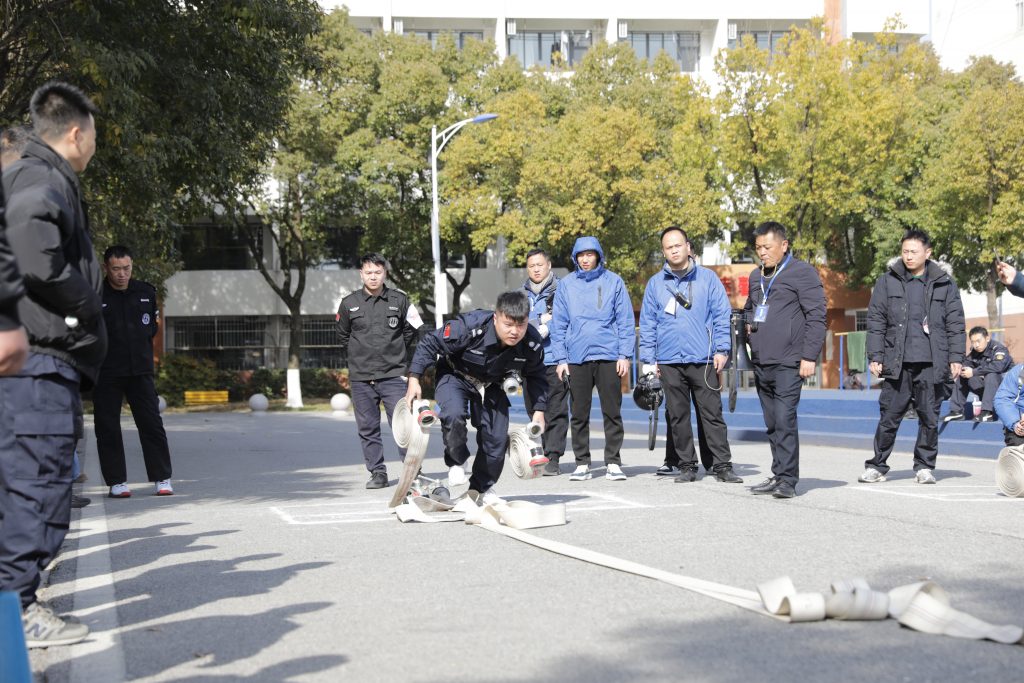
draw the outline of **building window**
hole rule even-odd
[[[221,369],[255,369],[266,366],[266,331],[267,321],[263,316],[236,317],[173,318],[168,321],[173,328],[173,351],[211,360]]]
[[[736,40],[729,40],[729,48],[732,49],[740,45],[744,37],[748,35],[752,37],[758,49],[768,51],[771,56],[777,53],[780,41],[787,35],[788,31],[768,30],[763,30],[759,31],[738,31]]]
[[[700,33],[695,31],[689,32],[631,32],[627,39],[633,48],[638,57],[652,63],[658,54],[664,50],[680,67],[682,72],[695,72],[699,70],[700,43]]]
[[[253,268],[253,262],[243,236],[237,228],[227,225],[197,224],[183,227],[178,243],[178,248],[183,265],[183,270],[245,270]]]
[[[526,70],[537,65],[544,67],[557,66],[573,66],[578,65],[592,45],[592,35],[590,31],[574,31],[564,30],[546,32],[524,31],[508,37],[508,54],[517,58]]]
[[[867,309],[855,310],[855,331],[865,331],[868,329],[867,320]]]
[[[461,50],[465,48],[467,42],[471,39],[483,41],[484,35],[482,31],[461,31],[439,30],[415,30],[410,33],[419,38],[426,40],[431,44],[432,48],[436,48],[438,38],[442,35],[446,34],[451,35],[458,49]]]
[[[341,350],[337,337],[335,317],[310,317],[303,317],[302,344],[303,344],[301,365],[305,368],[326,368],[339,369],[347,366],[346,354]]]

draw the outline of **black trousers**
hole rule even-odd
[[[377,470],[386,471],[381,434],[381,423],[380,406],[383,401],[387,423],[391,424],[396,403],[406,395],[407,383],[400,377],[379,380],[351,382],[351,391],[358,432],[367,469],[371,473]],[[405,457],[405,449],[398,448],[402,461]]]
[[[568,400],[569,392],[566,384],[557,377],[556,366],[546,366],[546,374],[548,386],[548,395],[545,413],[545,430],[542,437],[544,451],[549,460],[558,461],[565,451],[567,433],[569,425],[568,408]],[[528,416],[533,414],[532,403],[528,392],[524,391],[524,400]]]
[[[624,432],[621,410],[622,393],[620,379],[616,373],[616,361],[591,361],[584,364],[569,364],[570,380],[572,444],[576,465],[588,465],[592,462],[589,441],[590,412],[593,388],[597,388],[603,418],[605,441],[604,459],[606,464],[621,464],[621,448],[624,438]]]
[[[509,400],[499,384],[490,384],[483,394],[468,380],[453,374],[443,374],[438,381],[435,394],[445,447],[444,459],[446,466],[463,465],[469,460],[467,418],[476,429],[477,452],[469,482],[470,488],[482,493],[491,488],[499,479],[502,474],[508,446]]]
[[[956,378],[955,387],[950,398],[949,411],[955,413],[962,413],[967,396],[972,392],[981,398],[983,411],[994,411],[993,402],[996,393],[1002,380],[1002,374],[992,372],[982,376],[975,375],[969,378]]]
[[[675,447],[673,432],[671,426],[671,421],[666,411],[665,421],[666,423],[666,435],[665,464],[670,466],[679,467],[679,457]],[[696,413],[697,436],[700,458],[703,463],[713,462],[713,458],[711,454],[710,446],[708,445],[699,409]],[[696,401],[691,391],[691,403],[697,402]]]
[[[773,460],[772,465],[773,476],[796,487],[799,478],[799,442],[797,413],[803,382],[799,374],[799,366],[772,364],[770,365],[754,365],[755,384],[762,410]]]
[[[0,590],[18,592],[23,609],[35,601],[41,572],[57,554],[69,527],[71,495],[71,471],[76,441],[82,434],[82,408],[79,390],[80,379],[77,371],[62,361],[47,355],[32,353],[18,376],[0,377],[0,510],[4,519],[0,538]]]
[[[938,386],[934,381],[931,363],[904,363],[898,377],[886,379],[883,383],[879,399],[880,419],[874,436],[874,457],[865,462],[865,466],[873,468],[884,474],[890,470],[886,462],[892,451],[899,426],[908,409],[912,398],[918,418],[918,432],[914,452],[914,470],[935,468],[937,456],[938,436],[937,426],[938,406],[934,396]]]
[[[139,433],[148,480],[155,482],[171,478],[172,472],[170,455],[166,434],[158,408],[158,399],[152,374],[114,377],[101,374],[93,390],[94,414],[98,457],[103,478],[108,487],[127,481],[125,454],[120,421],[122,405],[126,398]]]
[[[724,420],[717,374],[712,366],[704,364],[660,364],[661,380],[666,399],[666,418],[679,467],[697,467],[697,458],[690,419],[691,409],[691,399],[699,417],[699,426],[703,429],[706,445],[712,457],[714,472],[731,465],[731,452],[728,441],[727,425]]]

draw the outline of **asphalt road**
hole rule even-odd
[[[322,413],[194,414],[165,415],[174,464],[176,495],[156,498],[146,479],[133,422],[123,420],[133,498],[105,499],[90,432],[84,456],[91,505],[76,514],[66,546],[42,594],[61,611],[72,612],[94,631],[86,643],[31,653],[37,680],[49,683],[111,681],[605,681],[1007,681],[1024,679],[1024,648],[920,634],[891,621],[784,624],[672,586],[562,557],[464,524],[401,524],[385,511],[392,489],[368,491],[354,421]],[[874,486],[855,483],[867,453],[855,450],[805,446],[798,497],[788,502],[750,495],[745,487],[705,480],[681,485],[652,475],[662,457],[646,450],[646,434],[630,432],[622,455],[628,481],[569,482],[567,476],[518,481],[507,467],[498,489],[507,498],[567,503],[569,524],[532,533],[669,571],[749,589],[769,579],[788,574],[801,590],[826,590],[833,579],[860,576],[882,591],[929,576],[950,592],[955,607],[993,623],[1024,624],[1024,499],[1008,499],[996,493],[993,460],[939,456],[938,486],[915,485],[908,453],[894,454],[891,481]],[[736,471],[752,486],[771,468],[767,444],[734,444]],[[440,432],[432,436],[425,471],[442,473]],[[398,473],[396,450],[385,442],[393,485]]]

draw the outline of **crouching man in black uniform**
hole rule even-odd
[[[1014,363],[1007,347],[996,341],[991,341],[988,330],[980,325],[970,329],[969,338],[972,350],[965,358],[959,376],[955,378],[955,386],[949,404],[949,412],[942,420],[946,422],[964,419],[964,405],[967,397],[972,391],[982,399],[982,410],[976,421],[988,422],[996,420],[993,401],[1004,374],[1012,368]]]
[[[112,246],[104,252],[103,314],[110,340],[109,349],[93,391],[94,413],[98,457],[105,482],[110,488],[109,497],[126,498],[133,494],[127,484],[125,456],[120,420],[123,403],[126,397],[139,434],[148,480],[155,483],[155,495],[173,495],[171,461],[166,434],[159,411],[154,379],[153,337],[157,334],[159,317],[155,287],[150,284],[132,278],[133,261],[130,250],[124,246]]]
[[[409,403],[421,397],[420,378],[429,366],[437,365],[437,376],[435,396],[445,444],[445,463],[450,467],[462,467],[469,458],[466,419],[477,429],[477,454],[469,481],[470,490],[483,495],[483,502],[490,503],[498,496],[492,489],[502,474],[508,442],[509,400],[502,386],[503,380],[513,375],[524,382],[533,408],[532,420],[543,428],[548,391],[541,334],[528,323],[530,305],[523,290],[499,294],[494,311],[472,311],[446,323],[443,328],[423,335],[412,360],[406,399]]]

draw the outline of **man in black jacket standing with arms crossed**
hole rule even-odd
[[[36,90],[30,104],[34,130],[21,159],[3,171],[8,241],[20,269],[26,292],[17,309],[30,339],[30,355],[18,375],[0,378],[1,443],[11,446],[0,449],[0,503],[4,519],[0,543],[0,589],[20,593],[26,641],[30,647],[69,644],[85,639],[88,627],[64,621],[35,599],[42,569],[56,555],[67,532],[70,518],[72,460],[76,441],[83,432],[80,390],[94,383],[108,346],[101,311],[101,275],[88,232],[88,219],[77,174],[84,171],[96,150],[95,106],[78,88],[53,81]]]
[[[932,250],[929,236],[921,230],[907,230],[901,241],[901,258],[893,261],[873,289],[867,316],[868,327],[867,350],[871,373],[884,379],[880,397],[880,418],[874,438],[874,457],[865,462],[866,469],[858,481],[865,483],[884,482],[889,468],[886,462],[892,451],[899,426],[912,399],[919,419],[918,433],[914,451],[914,468],[918,484],[934,484],[938,442],[938,403],[935,399],[937,389],[961,373],[965,344],[965,319],[960,294],[954,281],[939,265],[930,260]]]
[[[108,248],[104,254],[103,314],[109,337],[109,349],[93,391],[95,426],[98,454],[104,481],[110,487],[109,498],[126,498],[132,495],[127,483],[124,447],[120,423],[122,405],[126,397],[138,430],[148,479],[155,483],[155,495],[166,496],[174,494],[171,482],[172,467],[167,438],[160,414],[154,380],[153,337],[157,334],[159,317],[155,288],[150,284],[132,278],[133,259],[130,250],[124,246],[119,245]]]
[[[792,257],[784,226],[775,222],[766,222],[754,229],[755,249],[762,266],[751,273],[748,298],[744,310],[758,395],[761,403],[773,458],[772,467],[773,476],[751,489],[752,493],[786,499],[794,497],[799,475],[799,445],[797,409],[804,379],[813,375],[825,336],[826,305],[822,283],[816,270],[809,264]]]

